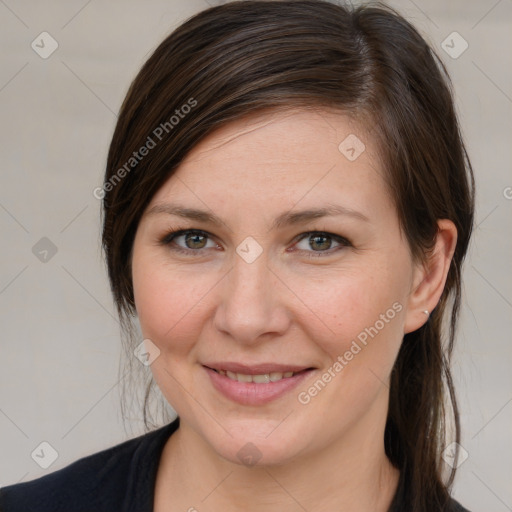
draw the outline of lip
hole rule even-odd
[[[203,366],[213,369],[230,371],[234,373],[240,373],[248,375],[257,375],[275,372],[299,372],[311,368],[310,366],[291,365],[287,365],[272,363],[261,363],[249,365],[233,362],[212,362],[210,363],[204,363]]]
[[[278,381],[265,383],[239,382],[231,379],[217,372],[209,365],[203,365],[204,370],[208,375],[214,388],[225,397],[232,401],[242,405],[250,405],[254,406],[263,405],[278,399],[289,393],[301,383],[304,379],[308,378],[315,369],[295,366],[270,364],[247,366],[236,363],[223,363],[212,367],[239,373],[243,373],[249,375],[255,375],[273,372],[283,372],[289,371],[300,372],[290,377],[284,378]]]

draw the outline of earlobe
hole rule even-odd
[[[457,229],[452,221],[442,218],[438,223],[438,231],[434,248],[425,263],[417,266],[414,272],[413,281],[409,298],[404,328],[404,334],[415,331],[425,324],[431,313],[438,303],[444,289],[457,241]]]

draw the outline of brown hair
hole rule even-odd
[[[439,58],[415,29],[397,13],[384,6],[343,7],[324,0],[272,0],[234,2],[202,11],[180,26],[158,46],[134,80],[123,103],[109,151],[105,177],[103,243],[112,291],[128,342],[128,353],[133,353],[132,322],[135,312],[130,264],[133,241],[141,215],[156,191],[172,175],[187,154],[208,134],[223,125],[257,111],[296,108],[320,107],[345,112],[373,130],[403,230],[414,257],[423,260],[435,241],[438,219],[451,219],[458,230],[458,239],[442,298],[424,326],[405,336],[391,375],[389,408],[384,440],[387,456],[401,472],[399,485],[391,510],[438,511],[446,510],[455,469],[444,483],[440,454],[445,445],[447,418],[444,399],[449,398],[455,433],[450,440],[459,441],[460,429],[456,401],[449,367],[461,297],[461,268],[472,230],[474,203],[474,178],[456,118],[449,77]],[[443,316],[450,322],[447,334],[442,336]],[[150,393],[148,386],[144,403],[144,421]]]

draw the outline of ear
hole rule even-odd
[[[413,281],[407,306],[407,310],[404,327],[404,334],[415,331],[425,324],[428,318],[424,311],[431,312],[436,307],[443,292],[457,240],[457,230],[453,222],[446,219],[438,220],[438,231],[434,248],[427,261],[423,264],[418,264],[415,268],[413,274]]]

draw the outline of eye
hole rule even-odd
[[[202,254],[201,250],[206,249],[218,248],[221,247],[210,238],[210,234],[201,230],[193,229],[186,230],[174,230],[165,235],[160,241],[161,244],[168,247],[171,251],[184,254],[190,256],[194,256]],[[307,257],[318,257],[330,255],[346,247],[353,246],[350,242],[342,236],[322,231],[311,231],[299,235],[298,240],[293,246],[292,251],[298,250],[307,254]]]
[[[351,243],[343,237],[334,234],[321,231],[315,231],[301,234],[299,240],[295,245],[295,247],[302,251],[307,252],[309,257],[317,257],[325,255],[330,255],[345,247],[351,246]]]
[[[162,244],[168,246],[172,250],[178,252],[189,254],[196,252],[200,252],[201,249],[217,248],[219,246],[209,238],[209,234],[200,230],[179,230],[177,231],[173,231],[167,234],[161,241]]]

